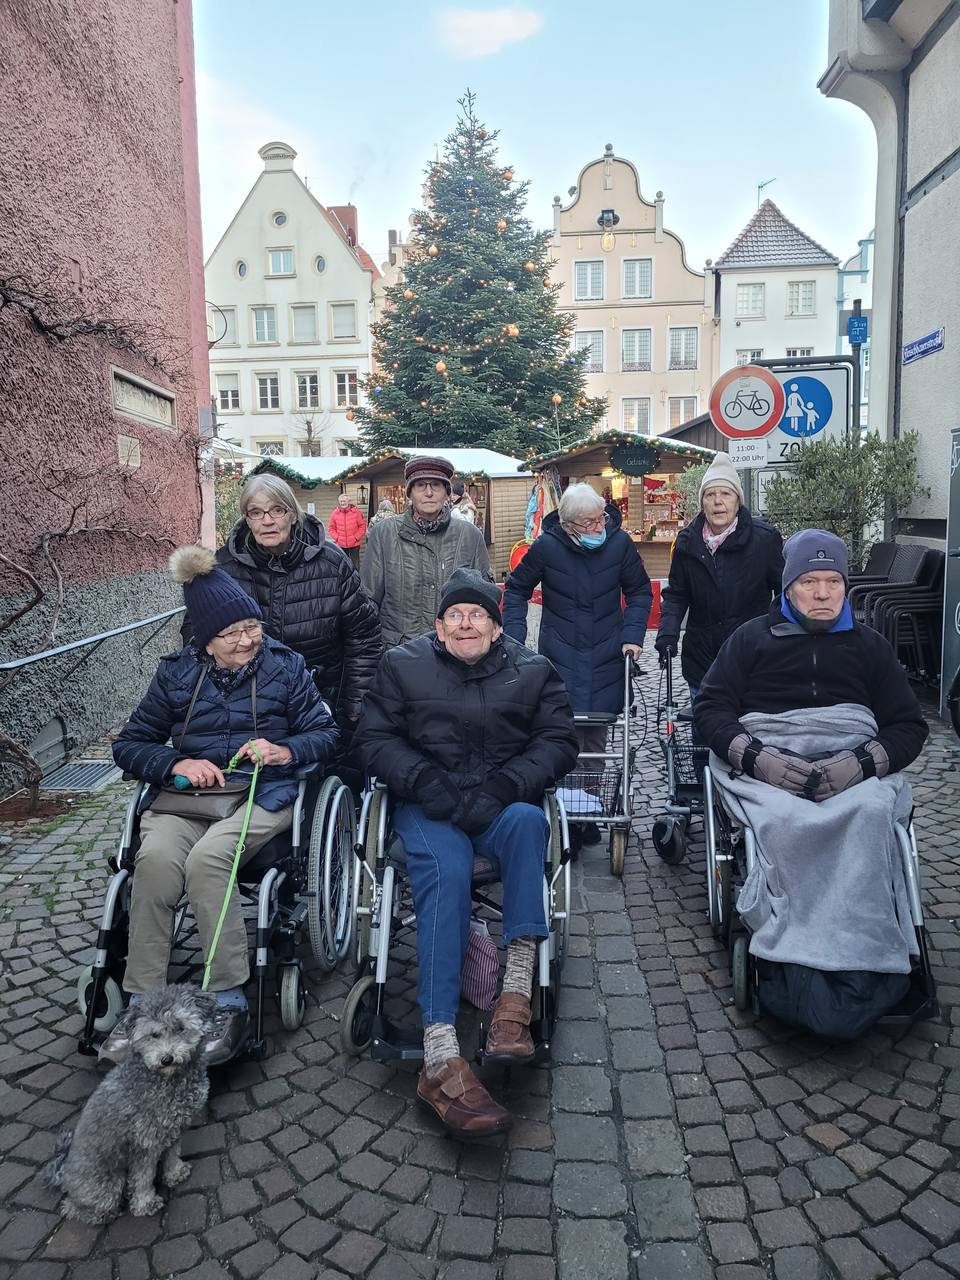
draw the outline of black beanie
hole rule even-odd
[[[437,616],[441,617],[450,608],[459,604],[476,604],[484,608],[495,622],[502,627],[502,619],[499,588],[475,569],[461,568],[454,572],[443,588]]]
[[[169,566],[172,577],[183,585],[184,600],[193,630],[193,639],[199,649],[203,649],[216,634],[234,623],[250,619],[263,619],[259,604],[245,592],[241,586],[216,564],[213,551],[198,545],[186,545],[176,549],[170,557]]]

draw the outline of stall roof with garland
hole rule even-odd
[[[470,448],[441,447],[434,449],[425,446],[420,448],[404,447],[389,448],[368,457],[364,460],[353,459],[348,470],[336,478],[340,480],[353,477],[361,473],[371,473],[382,464],[388,464],[399,459],[422,455],[443,457],[453,464],[456,476],[462,478],[474,477],[487,479],[510,478],[531,474],[527,465],[518,459],[483,447]]]
[[[663,436],[654,436],[616,430],[610,430],[571,441],[561,449],[531,457],[521,466],[536,469],[606,446],[647,446],[659,453],[661,468],[668,459],[677,459],[692,465],[710,461],[715,457],[716,450],[705,447],[669,439]]]
[[[305,489],[312,489],[322,484],[337,483],[353,468],[364,462],[364,458],[355,456],[285,458],[271,456],[264,459],[251,470],[251,475],[266,473],[278,475],[290,483]]]

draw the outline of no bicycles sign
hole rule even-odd
[[[751,440],[761,438],[771,433],[784,416],[786,401],[783,385],[772,372],[759,366],[747,365],[732,369],[722,375],[714,385],[710,396],[709,411],[713,424],[722,435],[732,440]]]

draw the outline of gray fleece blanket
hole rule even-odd
[[[912,804],[911,789],[902,774],[869,779],[819,804],[741,774],[732,776],[730,766],[711,752],[710,763],[718,790],[730,815],[754,831],[758,857],[739,894],[737,909],[752,933],[749,951],[760,958],[832,971],[910,972],[910,954],[917,951],[894,822],[907,822]],[[827,708],[795,710],[777,714],[749,713],[740,718],[745,729],[765,743],[809,758],[855,747],[876,735],[877,725],[869,709],[854,703]]]

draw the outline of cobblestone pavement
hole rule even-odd
[[[835,1048],[733,1009],[725,960],[706,923],[702,848],[695,842],[684,866],[665,867],[652,850],[648,832],[662,799],[662,767],[653,730],[639,755],[639,813],[622,886],[607,874],[605,848],[587,848],[576,868],[578,906],[551,1069],[489,1073],[490,1085],[519,1118],[505,1143],[467,1147],[451,1141],[414,1105],[415,1071],[342,1056],[337,1019],[349,980],[307,969],[314,997],[301,1032],[286,1036],[271,1009],[272,1056],[215,1073],[207,1122],[189,1132],[184,1145],[193,1171],[158,1218],[122,1218],[102,1229],[61,1222],[37,1175],[61,1125],[71,1120],[99,1079],[96,1064],[76,1053],[75,977],[90,954],[105,881],[105,859],[116,847],[125,789],[118,785],[61,820],[0,830],[0,1000],[3,1010],[0,1038],[0,1280],[139,1280],[183,1274],[194,1280],[304,1280],[345,1275],[383,1280],[708,1280],[880,1279],[938,1280],[960,1275],[960,875],[954,837],[960,815],[959,748],[938,724],[915,779],[929,931],[945,1020]],[[393,983],[399,1006],[409,997],[409,973]],[[644,682],[653,718],[657,678],[649,669]]]

